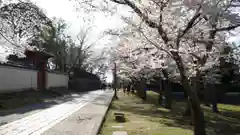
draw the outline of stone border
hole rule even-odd
[[[37,71],[37,69],[33,67],[21,65],[14,64],[6,63],[0,63],[0,66],[6,67],[10,67],[14,68],[12,67],[17,68],[29,70],[32,70]]]
[[[31,91],[38,91],[38,89],[36,88],[20,88],[16,89],[7,89],[7,90],[5,89],[1,89],[0,94],[8,94],[17,93]]]
[[[114,98],[115,92],[113,89],[110,89],[114,91],[113,94],[113,95],[109,103],[108,107],[105,112],[103,117],[102,117],[100,126],[98,127],[96,131],[97,131],[95,135],[98,135],[102,127],[106,117],[107,113],[108,113],[111,106]]]

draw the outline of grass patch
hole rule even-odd
[[[119,100],[114,100],[107,115],[104,123],[100,132],[101,135],[112,135],[113,131],[127,131],[129,135],[191,135],[193,134],[191,122],[191,117],[183,117],[182,114],[186,106],[186,102],[174,101],[173,103],[172,110],[165,109],[157,103],[158,94],[153,92],[148,92],[147,101],[143,101],[134,95],[126,95],[122,92],[118,92]],[[240,106],[225,105],[221,104],[219,106],[221,113],[217,114],[212,112],[210,108],[203,107],[205,113],[206,127],[207,133],[210,135],[234,135],[240,132],[240,121],[239,112]],[[127,122],[123,123],[119,123],[115,122],[114,117],[114,112],[122,112],[126,115]],[[122,128],[117,127],[122,125]]]

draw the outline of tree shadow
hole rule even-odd
[[[109,104],[106,99],[105,95],[101,95],[99,100],[92,100],[91,96],[95,97],[94,96],[95,93],[90,94],[92,93],[89,91],[96,91],[94,90],[77,91],[73,90],[65,89],[57,88],[59,89],[52,89],[44,91],[36,91],[32,90],[19,92],[0,94],[0,126],[24,117],[33,114],[37,112],[63,103],[72,104],[76,104],[89,102],[93,102],[96,104],[108,106]],[[107,101],[105,102],[100,102],[102,101]]]
[[[0,116],[3,116],[1,117],[13,114],[21,114],[35,110],[40,110],[45,109],[57,104],[56,102],[48,102],[44,103],[34,104],[30,105],[15,109],[8,110],[4,111],[0,111]]]
[[[147,100],[145,101],[139,100],[134,97],[121,96],[119,99],[122,102],[115,101],[115,104],[112,105],[112,109],[115,110],[119,110],[124,111],[143,116],[144,117],[149,117],[149,120],[161,123],[162,124],[172,127],[179,127],[184,129],[188,129],[192,130],[193,128],[191,120],[191,117],[184,117],[182,114],[184,111],[186,107],[186,102],[180,101],[178,100],[173,102],[172,110],[168,110],[159,105],[158,106],[157,99],[158,95],[149,94],[148,92]],[[240,120],[238,116],[238,112],[233,112],[225,111],[227,112],[222,112],[218,114],[211,112],[211,110],[207,109],[204,108],[206,125],[206,129],[209,134],[231,135],[238,133],[240,133]]]
[[[74,92],[66,90],[64,92],[63,90],[59,91],[49,90],[45,90],[47,91],[27,91],[11,93],[1,94],[0,97],[0,116],[3,117],[8,115],[17,114],[22,114],[37,110],[40,110],[52,107],[52,106],[70,101],[73,101],[73,97],[74,98],[71,94]]]

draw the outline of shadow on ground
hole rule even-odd
[[[179,127],[185,129],[191,129],[192,131],[193,126],[192,128],[190,117],[186,117],[182,116],[182,112],[184,112],[186,105],[186,103],[182,101],[174,101],[173,104],[172,110],[168,110],[158,105],[157,101],[157,94],[153,92],[149,92],[151,93],[148,93],[147,101],[143,101],[139,99],[134,95],[121,95],[119,99],[119,101],[114,101],[111,108],[114,110],[128,112],[146,117],[148,120],[161,123],[162,124],[172,127]],[[222,109],[221,106],[219,107],[221,112],[218,114],[212,112],[210,108],[204,108],[205,117],[206,123],[206,127],[207,133],[211,135],[215,134],[222,135],[235,135],[240,132],[240,111],[224,109],[228,107],[223,108]]]
[[[71,94],[77,94],[81,96],[87,92],[78,92],[78,93],[74,91],[65,89],[60,89],[56,90],[36,91],[29,90],[31,91],[26,91],[13,93],[1,94],[0,97],[0,117],[2,117],[13,114],[22,114],[37,110],[46,109],[58,104],[67,102],[72,101],[74,102],[73,98],[75,97]]]

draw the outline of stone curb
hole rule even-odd
[[[97,128],[96,132],[91,135],[98,135],[103,125],[104,120],[109,110],[113,100],[114,98],[115,92],[114,90],[113,95],[110,101],[106,110],[105,109],[104,115],[101,119],[101,121],[98,127]]]

